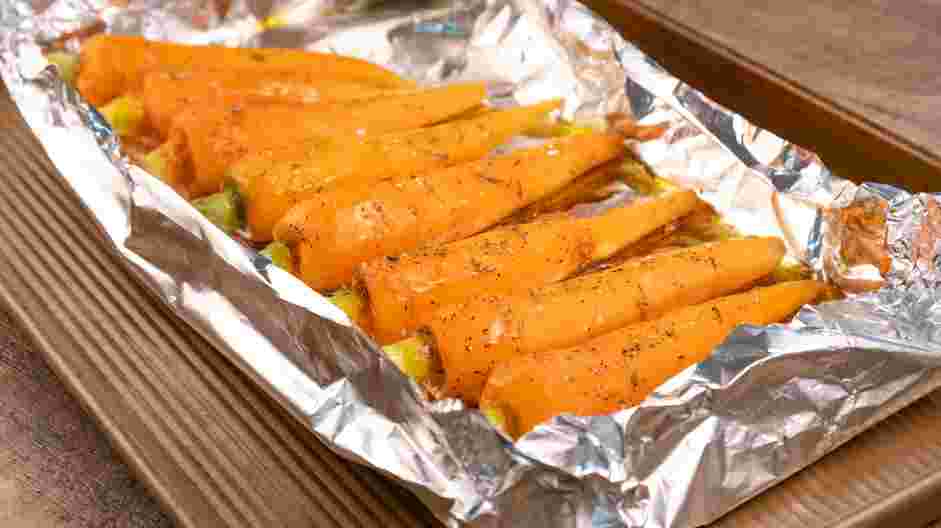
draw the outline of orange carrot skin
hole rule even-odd
[[[274,228],[292,207],[336,187],[357,188],[362,196],[363,191],[369,191],[378,183],[411,176],[481,158],[497,147],[545,120],[548,114],[558,108],[561,102],[555,100],[529,106],[487,113],[472,119],[450,122],[422,129],[387,134],[353,143],[346,143],[327,147],[317,144],[310,146],[300,145],[287,155],[270,156],[252,156],[240,162],[229,171],[230,177],[238,183],[246,206],[246,218],[253,240],[266,242],[272,238]]]
[[[99,106],[122,94],[139,92],[146,73],[157,71],[180,72],[199,70],[261,72],[292,72],[310,81],[321,79],[343,80],[388,89],[412,88],[414,84],[379,66],[362,60],[337,55],[286,49],[264,48],[231,48],[213,45],[197,46],[147,40],[141,37],[100,34],[90,38],[82,46],[77,86],[81,94],[93,105]]]
[[[328,128],[319,120],[316,108],[305,110],[303,106],[282,104],[243,104],[223,101],[192,107],[174,121],[167,140],[187,163],[178,167],[188,172],[173,179],[187,182],[191,195],[200,196],[216,192],[221,188],[227,168],[256,149],[262,152],[273,153],[281,146],[318,140],[325,145],[328,141]]]
[[[437,122],[451,115],[482,104],[487,94],[484,83],[466,83],[419,91],[405,92],[364,100],[304,105],[249,103],[228,104],[224,102],[189,108],[186,113],[174,121],[170,135],[172,142],[185,144],[189,150],[193,173],[191,193],[197,196],[218,191],[223,185],[227,168],[246,156],[258,153],[263,156],[270,156],[302,146],[342,144],[344,136],[352,140],[397,131],[414,129]]]
[[[190,152],[182,137],[178,136],[167,142],[160,148],[164,162],[162,180],[188,200],[194,197],[190,194],[191,181],[193,173]]]
[[[441,246],[428,247],[392,258],[375,259],[360,265],[355,278],[356,287],[365,293],[371,314],[373,337],[384,344],[400,340],[412,334],[442,307],[466,301],[482,292],[504,294],[559,281],[597,260],[603,259],[660,227],[689,213],[699,202],[694,192],[685,191],[657,198],[644,199],[593,218],[553,217],[543,221],[491,230],[476,236]]]
[[[338,203],[335,197],[338,193],[324,193],[319,197],[298,205],[286,214],[275,231],[276,238],[294,247],[301,278],[314,289],[332,289],[351,282],[356,266],[372,258],[399,254],[425,244],[437,244],[462,239],[481,231],[517,209],[559,188],[582,173],[623,153],[623,139],[619,136],[600,134],[584,134],[549,142],[539,147],[519,150],[503,156],[465,164],[418,177],[384,183],[374,187],[367,198],[350,203]]]
[[[436,351],[445,371],[444,394],[476,403],[493,365],[523,353],[567,347],[635,322],[657,318],[669,311],[731,293],[772,272],[785,253],[783,243],[777,238],[756,238],[728,241],[664,253],[628,262],[615,268],[511,295],[483,295],[465,303],[441,309],[429,322],[426,330],[433,337]]]
[[[482,292],[505,293],[516,289],[560,280],[591,259],[593,244],[590,230],[579,221],[556,220],[532,224],[523,224],[485,232],[477,236],[441,246],[430,247],[395,257],[375,259],[365,263],[358,269],[354,281],[356,289],[365,293],[370,311],[371,334],[380,344],[388,344],[409,336],[439,308],[464,301]]]
[[[140,96],[143,102],[148,125],[160,138],[167,139],[174,118],[193,108],[199,108],[208,105],[228,105],[260,103],[297,105],[366,99],[397,92],[354,83],[330,80],[306,81],[294,72],[189,71],[181,73],[153,72],[145,75]]]
[[[678,310],[659,319],[628,326],[573,347],[525,354],[498,364],[489,378],[480,403],[482,409],[499,409],[508,422],[509,433],[518,436],[554,416],[565,413],[583,416],[603,415],[638,404],[660,385],[687,367],[704,360],[738,326],[743,324],[764,325],[779,322],[796,312],[800,306],[814,302],[824,291],[825,285],[816,281],[796,281],[753,290]]]

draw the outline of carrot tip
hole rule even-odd
[[[604,131],[604,124],[592,121],[577,122],[563,121],[557,121],[548,116],[545,122],[541,126],[537,126],[527,131],[527,134],[535,137],[546,138],[553,138],[570,136],[595,132],[600,132]]]

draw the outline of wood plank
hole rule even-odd
[[[105,437],[47,366],[0,306],[0,447],[0,526],[33,526],[49,528],[77,528],[91,526],[125,526],[137,528],[172,528],[172,523],[140,482],[132,477],[127,466],[120,461]]]
[[[630,39],[674,74],[726,106],[735,109],[759,125],[819,153],[833,170],[851,179],[900,183],[918,191],[941,187],[941,77],[936,59],[941,55],[941,0],[863,0],[855,2],[812,0],[801,2],[750,2],[746,0],[586,0],[587,4],[610,20]]]

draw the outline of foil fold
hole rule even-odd
[[[857,185],[833,176],[814,154],[754,126],[671,76],[581,5],[568,0],[475,0],[391,3],[304,1],[255,3],[130,1],[124,7],[98,0],[8,1],[0,3],[0,71],[16,103],[58,169],[88,207],[116,250],[142,282],[338,454],[393,476],[416,493],[447,523],[480,526],[675,528],[706,524],[812,462],[907,403],[941,385],[941,296],[939,286],[941,211],[937,195],[909,193],[886,185]],[[805,263],[846,292],[846,299],[804,308],[790,324],[739,328],[712,356],[671,379],[640,405],[605,417],[558,416],[513,443],[491,427],[481,414],[454,400],[429,402],[338,309],[297,280],[219,231],[169,188],[127,160],[105,120],[60,79],[41,54],[41,46],[96,24],[112,32],[197,43],[294,47],[342,53],[378,62],[423,83],[486,79],[496,103],[518,104],[565,96],[564,116],[587,121],[618,111],[644,124],[668,124],[659,139],[631,145],[635,154],[659,175],[694,189],[743,233],[781,236],[792,259]]]

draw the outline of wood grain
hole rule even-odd
[[[0,526],[59,528],[78,528],[104,526],[136,528],[171,528],[171,521],[111,448],[106,438],[32,348],[4,311],[0,308]]]
[[[697,28],[709,37],[805,88],[831,100],[905,138],[929,152],[941,153],[941,67],[938,62],[941,52],[941,0],[887,0],[783,2],[758,2],[742,0],[689,0],[682,2],[662,0],[641,1]]]
[[[680,78],[763,127],[819,153],[835,172],[858,181],[899,182],[917,191],[941,187],[941,72],[937,59],[941,54],[941,0],[886,0],[781,2],[736,0],[586,0],[590,6],[610,20],[626,36]]]

